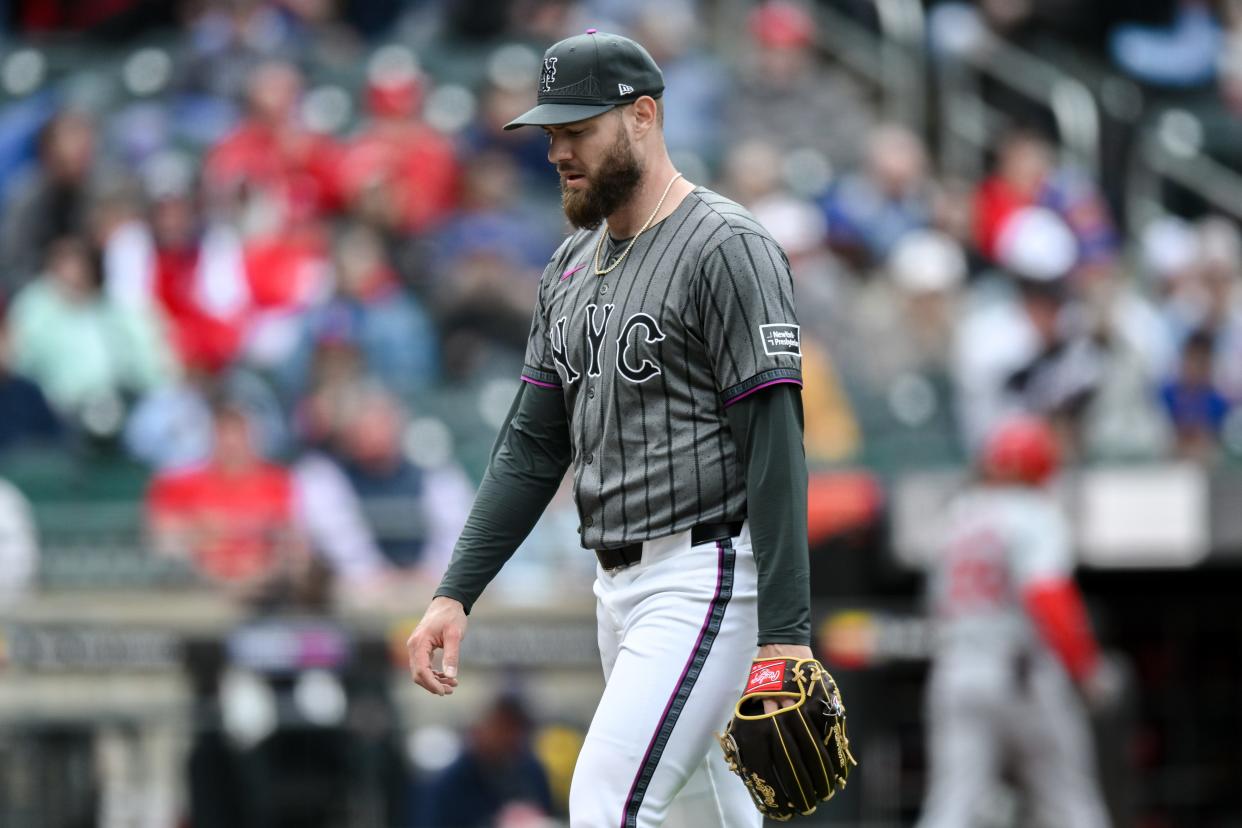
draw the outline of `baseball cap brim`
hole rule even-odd
[[[504,126],[503,130],[510,130],[525,126],[547,126],[572,123],[594,117],[616,108],[620,104],[574,104],[544,103],[536,106]]]

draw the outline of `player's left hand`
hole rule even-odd
[[[809,646],[789,644],[767,644],[760,646],[756,658],[759,659],[780,658],[811,659],[815,657]],[[763,699],[764,712],[770,714],[781,708],[795,706],[796,700],[790,698],[772,699]]]
[[[846,784],[851,768],[857,764],[850,751],[845,719],[845,706],[835,681],[816,659],[781,653],[806,653],[806,647],[760,648],[761,655],[753,661],[744,692],[727,723],[724,733],[718,736],[728,768],[743,781],[760,813],[781,821],[814,811],[819,802],[829,799]],[[795,703],[760,710],[760,702],[786,699]]]

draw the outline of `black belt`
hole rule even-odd
[[[611,571],[635,564],[641,561],[643,546],[642,542],[623,547],[594,550],[603,569]],[[691,530],[691,544],[696,545],[738,536],[742,529],[744,521],[709,523],[696,525]]]

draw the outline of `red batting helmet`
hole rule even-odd
[[[1056,473],[1060,463],[1060,451],[1055,433],[1045,420],[1030,416],[1019,416],[1004,420],[989,435],[983,448],[981,465],[986,476],[999,481],[1042,485]]]

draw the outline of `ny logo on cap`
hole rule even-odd
[[[633,87],[622,83],[618,83],[619,94],[623,96],[631,94],[635,91]]]
[[[542,92],[550,92],[552,88],[552,84],[555,80],[556,76],[556,69],[557,57],[545,58],[543,62],[543,69],[540,80]]]

